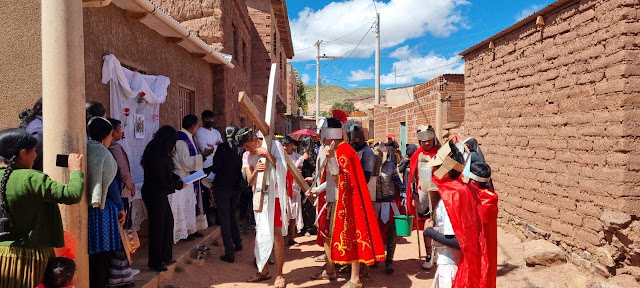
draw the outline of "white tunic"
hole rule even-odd
[[[436,271],[432,288],[448,288],[452,286],[457,270],[457,264],[460,260],[461,252],[460,250],[445,246],[440,247],[434,247],[435,256],[435,260],[438,267]],[[438,227],[441,232],[445,235],[455,235],[453,228],[444,204],[441,199],[436,206],[435,211],[435,227]]]
[[[292,197],[288,197],[287,214],[290,220],[296,220],[296,226],[298,230],[302,229],[304,227],[304,223],[302,217],[302,207],[301,209],[302,201],[300,191],[302,190],[294,179],[292,187],[293,189],[292,193]],[[289,157],[294,163],[297,168],[301,170],[304,160],[304,159],[299,153],[293,152]]]
[[[174,219],[174,230],[173,239],[175,244],[182,239],[186,239],[188,235],[196,232],[196,197],[193,185],[187,185],[187,187],[181,190],[176,190],[176,192],[168,196]],[[183,178],[189,175],[191,171],[197,171],[202,169],[203,162],[202,155],[190,156],[188,144],[184,141],[177,141],[173,159],[175,167],[174,173]],[[183,129],[181,131],[187,135],[193,143],[192,135],[187,131]]]

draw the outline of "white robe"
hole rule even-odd
[[[295,220],[297,230],[301,230],[304,226],[304,223],[302,217],[302,204],[301,189],[294,178],[292,187],[293,189],[292,193],[292,197],[287,197],[287,212],[289,220]],[[299,153],[293,152],[289,157],[295,164],[298,169],[301,169],[304,161],[304,159]]]
[[[287,198],[286,189],[286,180],[287,166],[286,161],[283,157],[284,153],[283,147],[279,141],[273,140],[270,153],[276,160],[276,169],[269,167],[268,182],[267,190],[264,194],[264,199],[262,211],[258,213],[254,211],[256,226],[256,233],[254,253],[259,271],[262,271],[270,256],[273,248],[274,240],[274,213],[275,209],[281,209],[282,224],[281,231],[283,236],[287,236],[287,224],[286,201],[282,200]],[[277,196],[280,200],[280,207],[275,207],[275,199]],[[272,165],[267,162],[270,167]],[[284,185],[277,185],[281,183]]]
[[[193,184],[191,184],[181,190],[176,190],[176,192],[168,196],[174,219],[174,228],[173,239],[175,244],[182,239],[186,239],[188,235],[197,232],[196,207],[197,203]],[[202,170],[203,162],[202,155],[190,156],[189,148],[186,141],[177,141],[173,159],[175,167],[174,173],[183,178],[189,175],[191,171],[197,171]],[[180,131],[185,132],[194,144],[192,136],[188,131],[183,129]]]
[[[437,265],[437,269],[434,276],[434,281],[431,287],[434,288],[451,288],[458,269],[457,263],[459,263],[461,256],[461,250],[445,246],[440,247],[433,247],[435,255],[435,260]],[[444,235],[455,235],[454,231],[444,204],[442,200],[440,200],[435,207],[435,227],[439,227]]]

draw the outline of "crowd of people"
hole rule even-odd
[[[434,287],[495,287],[497,244],[496,238],[497,198],[491,182],[491,172],[475,138],[461,140],[459,133],[448,132],[438,137],[432,126],[420,126],[416,134],[419,143],[406,145],[406,155],[401,155],[400,146],[391,134],[381,143],[368,142],[361,126],[347,121],[345,114],[338,111],[324,121],[317,134],[295,139],[290,136],[269,140],[259,131],[230,123],[224,130],[224,138],[214,126],[214,113],[206,109],[200,116],[188,115],[183,118],[180,131],[169,125],[160,127],[144,150],[140,163],[132,163],[119,141],[123,138],[122,122],[107,117],[103,104],[89,101],[86,106],[87,131],[86,176],[83,172],[84,155],[68,154],[69,179],[67,184],[54,181],[42,173],[42,100],[21,113],[21,127],[0,131],[0,256],[0,287],[72,287],[74,280],[73,253],[61,253],[53,248],[65,247],[67,236],[63,230],[58,204],[77,204],[81,201],[83,188],[87,188],[90,287],[133,287],[133,277],[140,271],[131,268],[120,234],[123,227],[130,226],[130,202],[136,192],[131,173],[131,165],[141,165],[145,175],[141,195],[148,213],[149,243],[148,268],[162,273],[173,262],[172,246],[179,241],[190,241],[203,236],[202,230],[220,224],[224,251],[219,260],[234,264],[235,253],[244,250],[237,217],[252,218],[240,224],[255,225],[255,273],[248,282],[271,280],[268,263],[275,264],[274,286],[278,288],[287,286],[283,268],[287,246],[299,245],[294,239],[299,235],[317,235],[317,244],[325,250],[316,260],[327,263],[310,279],[336,281],[339,273],[351,274],[344,287],[362,287],[361,277],[365,277],[382,262],[387,274],[395,273],[393,262],[398,235],[395,218],[413,216],[413,228],[423,232],[426,252],[423,269],[435,269]],[[185,183],[185,177],[202,172],[201,180]]]

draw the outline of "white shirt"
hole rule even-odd
[[[454,231],[444,204],[442,200],[439,200],[436,206],[435,211],[435,227],[439,227],[442,234],[447,235],[455,235]],[[436,257],[436,264],[442,265],[447,264],[455,264],[459,262],[461,255],[461,250],[445,246],[440,247],[435,247]]]
[[[174,173],[183,178],[189,175],[191,171],[197,171],[202,170],[203,166],[203,158],[201,154],[199,154],[191,157],[188,145],[185,141],[178,140],[176,143],[176,146],[173,159],[175,165],[175,169]],[[193,144],[193,137],[185,128],[180,130],[185,133]]]
[[[198,149],[201,152],[205,150],[210,148],[209,144],[214,147],[214,154],[210,155],[204,160],[203,167],[211,167],[213,164],[213,157],[218,146],[220,144],[223,142],[219,131],[213,128],[210,130],[200,126],[196,132],[194,138],[195,142],[194,144]]]

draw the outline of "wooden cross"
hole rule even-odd
[[[244,91],[240,91],[238,101],[239,103],[264,136],[262,143],[262,147],[269,151],[273,137],[273,129],[271,129],[273,123],[275,111],[276,93],[275,94],[277,75],[277,64],[273,63],[271,66],[265,114],[264,118],[260,116],[262,114],[249,98]],[[266,179],[270,169],[267,164],[264,172],[259,172],[257,176],[256,187],[253,199],[253,210],[261,213],[263,205],[263,197],[266,190]],[[293,162],[285,152],[283,156],[286,161],[288,170],[293,176],[294,179],[305,192],[311,189]],[[266,159],[262,156],[259,160],[266,164]]]

